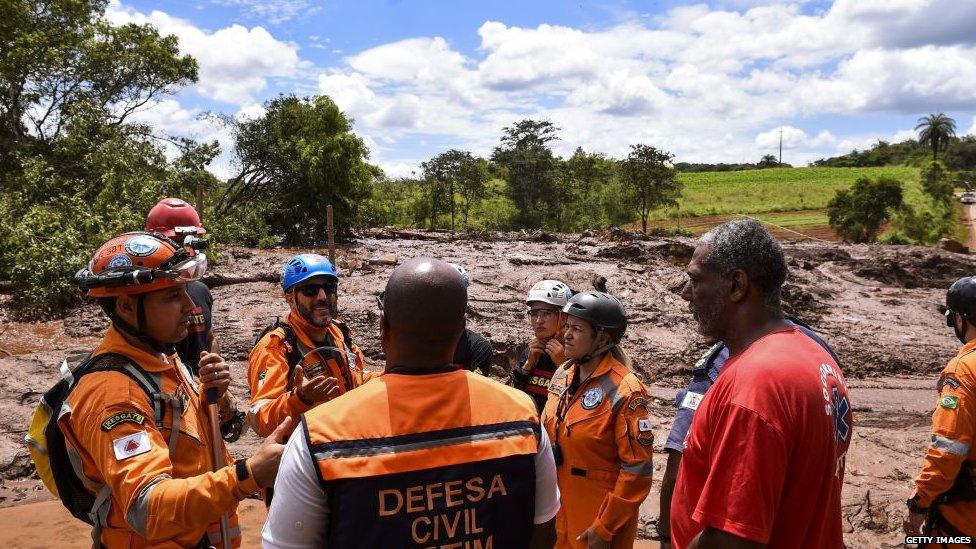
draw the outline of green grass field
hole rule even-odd
[[[650,219],[657,220],[715,215],[734,215],[779,214],[757,216],[764,220],[786,226],[826,224],[826,214],[822,211],[838,189],[848,188],[860,177],[877,178],[882,176],[895,178],[905,183],[905,199],[909,202],[921,197],[918,168],[909,167],[839,168],[807,167],[803,168],[780,168],[731,172],[681,173],[679,178],[685,185],[679,208],[660,209],[652,213]],[[808,210],[822,210],[813,213]]]

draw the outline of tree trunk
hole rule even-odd
[[[642,219],[642,225],[643,233],[647,235],[647,216],[643,214]]]

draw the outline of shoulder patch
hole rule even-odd
[[[950,375],[948,375],[939,380],[937,387],[937,391],[941,391],[943,387],[948,386],[954,389],[958,389],[962,383],[958,379]]]
[[[587,410],[591,410],[596,408],[602,403],[604,396],[604,392],[602,388],[598,387],[592,387],[585,392],[581,401],[582,407]]]
[[[951,395],[947,395],[940,398],[939,406],[948,409],[956,409],[958,406],[959,400],[958,396]]]
[[[106,432],[111,430],[120,424],[127,423],[133,423],[139,425],[144,424],[146,419],[144,415],[137,412],[129,411],[114,414],[104,420],[101,425],[101,429]]]
[[[119,461],[151,451],[151,445],[149,436],[146,431],[138,431],[138,432],[113,440],[113,448],[115,457]]]
[[[558,395],[565,389],[566,383],[567,372],[564,368],[560,367],[553,375],[550,380],[548,387],[549,392]]]
[[[681,408],[685,408],[693,410],[697,410],[698,407],[703,397],[703,394],[690,391],[688,391],[685,395],[680,405]]]
[[[642,396],[637,396],[632,399],[628,405],[628,408],[632,411],[636,410],[639,407],[644,407],[646,411],[649,403],[648,399]]]

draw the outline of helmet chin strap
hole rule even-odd
[[[958,328],[955,322],[953,324],[953,330],[957,338],[964,345],[968,342],[965,338],[966,326],[969,323],[965,316],[961,315],[959,316],[963,316],[963,329],[961,330]]]
[[[595,356],[601,356],[618,344],[614,343],[611,343],[594,350],[593,347],[596,343],[595,341],[591,346],[591,350],[584,356],[575,361],[576,364],[580,364],[588,362]],[[605,331],[602,327],[597,333],[597,338],[601,332]]]
[[[138,327],[133,326],[122,318],[114,311],[105,311],[110,319],[116,327],[128,335],[135,338],[144,343],[157,352],[168,355],[176,352],[174,344],[164,344],[153,338],[146,333],[147,324],[144,305],[144,296],[139,294],[136,298],[137,308],[136,312]]]

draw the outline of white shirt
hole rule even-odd
[[[309,451],[304,431],[304,425],[300,424],[290,438],[281,460],[274,487],[274,498],[262,531],[264,549],[326,548],[324,537],[329,511],[327,498],[320,485],[316,465]],[[541,427],[541,439],[535,459],[535,524],[543,524],[553,519],[559,510],[559,494],[556,477],[556,469],[550,443],[545,429]]]

